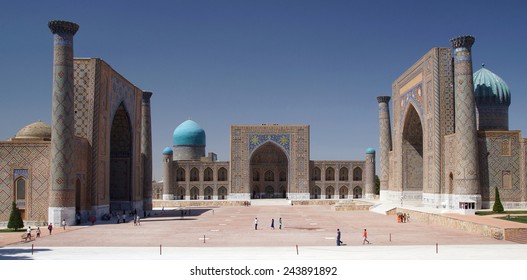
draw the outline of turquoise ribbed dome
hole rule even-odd
[[[173,145],[177,146],[180,145],[191,145],[195,146],[197,145],[202,146],[206,145],[206,138],[205,131],[195,122],[191,120],[187,120],[179,125],[174,131],[173,136]]]
[[[375,149],[371,148],[368,148],[366,151],[367,154],[374,154],[375,153]]]
[[[474,89],[476,104],[487,105],[510,105],[511,97],[509,89],[505,81],[495,74],[487,69],[482,64],[482,68],[473,74]]]
[[[171,148],[170,147],[166,147],[163,151],[163,155],[169,155],[173,154],[173,152]]]

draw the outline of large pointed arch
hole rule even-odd
[[[121,103],[116,110],[113,117],[110,134],[110,187],[109,191],[110,195],[110,206],[112,211],[117,210],[130,210],[132,206],[132,190],[133,142],[133,134],[130,116],[124,104],[125,103]]]
[[[422,120],[419,114],[413,105],[414,104],[409,104],[403,124],[402,137],[402,170],[403,174],[402,191],[423,191],[423,132]]]
[[[254,150],[250,158],[250,166],[249,170],[251,170],[250,178],[252,179],[250,183],[251,189],[251,198],[268,197],[283,197],[283,193],[279,193],[280,189],[280,186],[288,186],[289,160],[287,154],[282,147],[270,141],[261,145]],[[259,187],[256,180],[256,173],[259,169],[263,171],[264,179],[266,178],[264,188]],[[282,179],[286,179],[284,181],[276,180],[274,175],[282,173]],[[269,193],[272,188],[273,194]],[[272,181],[271,178],[271,173],[272,175]]]

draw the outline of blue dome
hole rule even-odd
[[[180,145],[190,145],[195,146],[197,145],[202,146],[206,145],[206,138],[205,131],[195,122],[191,120],[187,120],[179,125],[174,131],[173,136],[173,145],[177,146]]]
[[[510,105],[511,97],[509,89],[506,83],[498,76],[492,72],[486,69],[483,64],[481,69],[473,74],[474,90],[476,104],[487,105]]]
[[[168,155],[173,154],[173,152],[171,148],[170,147],[166,147],[163,151],[163,155]]]
[[[366,151],[367,154],[374,154],[375,153],[375,149],[371,148],[368,148]]]

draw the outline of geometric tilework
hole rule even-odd
[[[26,206],[25,211],[26,215],[26,219],[45,222],[47,218],[50,165],[50,142],[26,143],[1,142],[0,148],[0,221],[8,221],[11,208],[11,202],[14,201],[14,183],[17,176],[23,176],[27,178],[30,187],[26,189]],[[20,173],[20,170],[28,170],[25,172]]]
[[[478,169],[478,158],[476,122],[474,89],[473,85],[472,62],[470,49],[473,42],[469,37],[458,37],[451,40],[454,50],[454,79],[455,101],[456,139],[457,150],[456,153],[456,166],[454,174],[454,192],[457,194],[477,194],[481,191],[479,190]]]

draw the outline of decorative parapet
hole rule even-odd
[[[48,27],[49,27],[53,34],[62,33],[70,34],[73,35],[77,32],[79,28],[78,24],[72,22],[55,20],[56,21],[51,21],[48,23]]]
[[[475,41],[475,37],[474,36],[466,35],[462,35],[464,36],[459,36],[451,39],[450,41],[452,45],[452,48],[456,49],[459,48],[465,48],[469,50],[469,52],[472,46]]]

